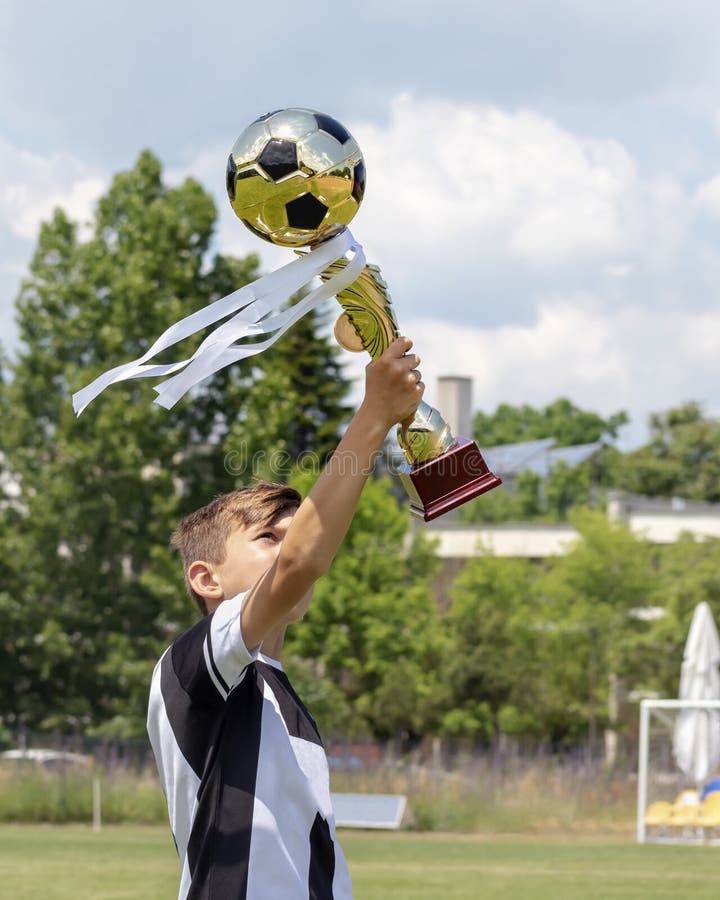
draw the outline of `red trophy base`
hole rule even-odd
[[[490,471],[475,442],[459,438],[456,445],[434,460],[412,466],[405,464],[399,474],[410,498],[412,514],[427,522],[500,485],[502,480]]]

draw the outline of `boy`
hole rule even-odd
[[[279,662],[287,624],[302,617],[311,600],[314,582],[327,571],[350,525],[361,491],[391,426],[412,417],[424,393],[417,356],[408,354],[413,342],[401,336],[378,359],[367,366],[364,398],[334,454],[303,503],[293,489],[267,482],[220,497],[181,522],[172,539],[181,552],[188,589],[206,617],[174,642],[156,665],[151,688],[147,726],[168,804],[172,830],[182,866],[179,900],[349,900],[351,896],[350,880],[343,854],[336,842],[325,753],[315,724],[288,681]]]

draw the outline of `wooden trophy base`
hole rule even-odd
[[[399,474],[410,499],[411,513],[427,522],[500,485],[502,480],[490,471],[475,442],[459,438],[456,445],[434,460],[412,466],[405,464]]]

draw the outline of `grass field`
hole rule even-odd
[[[388,834],[344,832],[341,838],[352,870],[356,900],[578,900],[716,900],[720,892],[720,847],[637,846],[631,841],[513,838],[401,833]],[[97,834],[79,826],[5,826],[0,826],[0,881],[2,897],[22,900],[175,900],[178,868],[171,839],[165,828],[110,827]]]

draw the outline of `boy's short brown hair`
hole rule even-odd
[[[187,577],[188,568],[194,561],[202,560],[215,564],[224,563],[226,554],[226,540],[237,526],[270,525],[300,506],[301,496],[295,489],[286,485],[265,481],[259,481],[251,485],[217,497],[210,503],[181,520],[171,538],[171,545],[179,549],[181,555],[186,584],[189,594],[204,614],[208,612],[205,599],[193,590]]]

